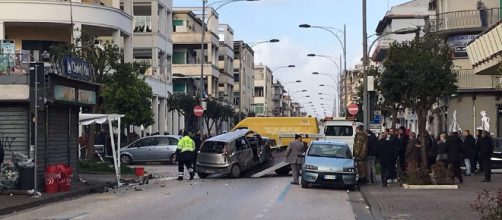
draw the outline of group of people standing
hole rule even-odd
[[[454,181],[456,177],[459,183],[463,183],[461,168],[460,168],[463,161],[466,167],[466,175],[474,175],[474,173],[484,173],[484,178],[483,182],[491,182],[491,159],[494,147],[493,141],[489,132],[480,130],[475,138],[468,129],[460,133],[454,131],[449,135],[442,133],[437,139],[426,131],[423,137],[417,137],[416,133],[407,131],[406,127],[401,127],[398,129],[389,129],[379,134],[378,137],[371,131],[364,131],[364,126],[359,126],[354,141],[354,157],[357,163],[357,167],[360,183],[364,184],[369,182],[376,183],[376,172],[375,165],[377,161],[380,165],[381,169],[381,180],[384,187],[387,187],[389,183],[397,183],[405,175],[409,164],[416,164],[416,168],[423,168],[430,170],[433,165],[440,161],[448,170],[449,177]],[[479,169],[476,168],[479,162]]]

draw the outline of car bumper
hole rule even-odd
[[[302,175],[302,180],[309,183],[327,185],[354,185],[357,183],[356,180],[356,174],[354,173],[338,173],[324,172],[320,172],[304,171]]]
[[[229,165],[221,166],[215,166],[207,165],[197,164],[195,170],[197,172],[211,174],[226,174],[230,173],[230,167]]]

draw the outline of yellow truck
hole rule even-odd
[[[323,137],[319,132],[318,122],[316,118],[308,117],[250,117],[245,119],[236,125],[232,130],[243,129],[247,129],[252,130],[265,137],[275,140],[277,145],[271,148],[280,148],[286,146],[292,141],[294,140],[294,134],[301,134],[305,142],[310,143],[310,141],[321,138]]]

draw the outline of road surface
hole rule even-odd
[[[138,186],[144,191],[137,191],[129,185],[118,190],[100,194],[95,194],[73,200],[57,203],[9,216],[1,216],[7,219],[18,220],[43,219],[149,219],[168,219],[185,220],[203,219],[207,220],[236,219],[242,220],[261,219],[286,219],[290,220],[299,219],[334,219],[347,220],[356,218],[353,207],[354,201],[349,200],[350,195],[345,189],[327,189],[323,188],[303,189],[299,186],[290,184],[290,177],[272,177],[268,178],[252,179],[247,178],[239,179],[213,179],[185,181],[155,181],[143,186]]]

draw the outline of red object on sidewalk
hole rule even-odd
[[[66,165],[62,165],[57,167],[61,170],[61,178],[59,182],[58,187],[60,192],[69,191],[71,190],[71,186],[72,180],[73,175],[71,166]]]
[[[45,192],[48,193],[54,193],[58,192],[58,184],[61,178],[61,174],[59,173],[58,168],[56,165],[51,165],[47,167],[45,174]]]
[[[144,176],[144,167],[136,167],[135,170],[135,175],[138,177]]]

